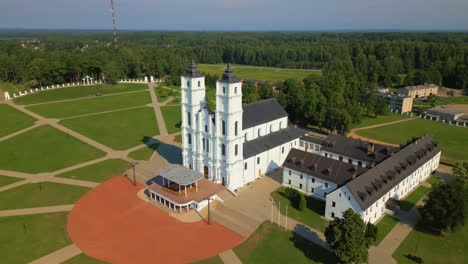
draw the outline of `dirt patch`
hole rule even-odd
[[[444,87],[439,87],[437,96],[446,98],[450,97],[446,94],[450,91],[452,91],[454,92],[454,96],[461,96],[463,92],[463,90],[461,89],[455,89]]]
[[[466,114],[468,114],[468,104],[447,104],[449,105],[445,105],[442,107],[448,110],[458,112],[462,112]]]

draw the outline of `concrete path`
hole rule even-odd
[[[0,138],[0,142],[3,141],[7,140],[18,135],[26,132],[35,128],[40,127],[38,126],[42,125],[37,123],[31,126],[15,132],[6,136]]]
[[[71,205],[63,205],[53,206],[43,207],[27,208],[23,209],[5,210],[1,210],[0,213],[0,217],[11,216],[25,215],[38,214],[47,213],[62,212],[71,211],[74,205],[70,204]]]
[[[154,90],[154,83],[149,83],[151,84],[148,84],[150,94],[151,94],[152,103],[156,117],[157,121],[159,127],[160,135],[164,136],[168,135],[167,129],[165,124],[163,116],[160,109],[160,104],[158,101],[156,94]]]
[[[418,205],[421,205],[424,199],[423,197],[411,210],[400,218],[400,222],[394,227],[380,243],[377,247],[373,246],[369,249],[369,263],[372,264],[396,264],[397,262],[393,259],[392,255],[398,247],[412,230],[416,224],[417,224],[421,217],[418,211]]]
[[[219,256],[224,263],[227,264],[242,264],[241,260],[238,257],[233,251],[231,248],[230,250],[228,250],[219,254]]]
[[[30,262],[30,264],[59,264],[64,262],[65,261],[82,253],[82,252],[75,244],[71,244],[71,245],[65,247],[40,258],[34,261]]]

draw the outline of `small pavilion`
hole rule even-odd
[[[177,212],[186,212],[192,208],[198,211],[206,205],[206,200],[213,198],[219,192],[225,189],[223,186],[209,181],[200,173],[177,164],[173,164],[159,170],[158,175],[150,181],[148,188],[150,198],[161,203]]]

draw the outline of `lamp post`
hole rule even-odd
[[[133,176],[133,183],[135,187],[136,185],[136,179],[135,166],[139,163],[137,162],[132,162]]]
[[[209,197],[208,199],[207,197],[208,205],[208,216],[207,217],[208,221],[207,221],[209,225],[210,223],[210,203],[211,197]]]

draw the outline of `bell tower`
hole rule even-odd
[[[242,81],[233,73],[232,66],[228,64],[222,77],[216,84],[216,127],[218,142],[218,156],[221,162],[221,171],[222,183],[232,190],[236,189],[242,185],[241,175],[243,159],[243,143],[242,118],[243,114],[242,103]]]

